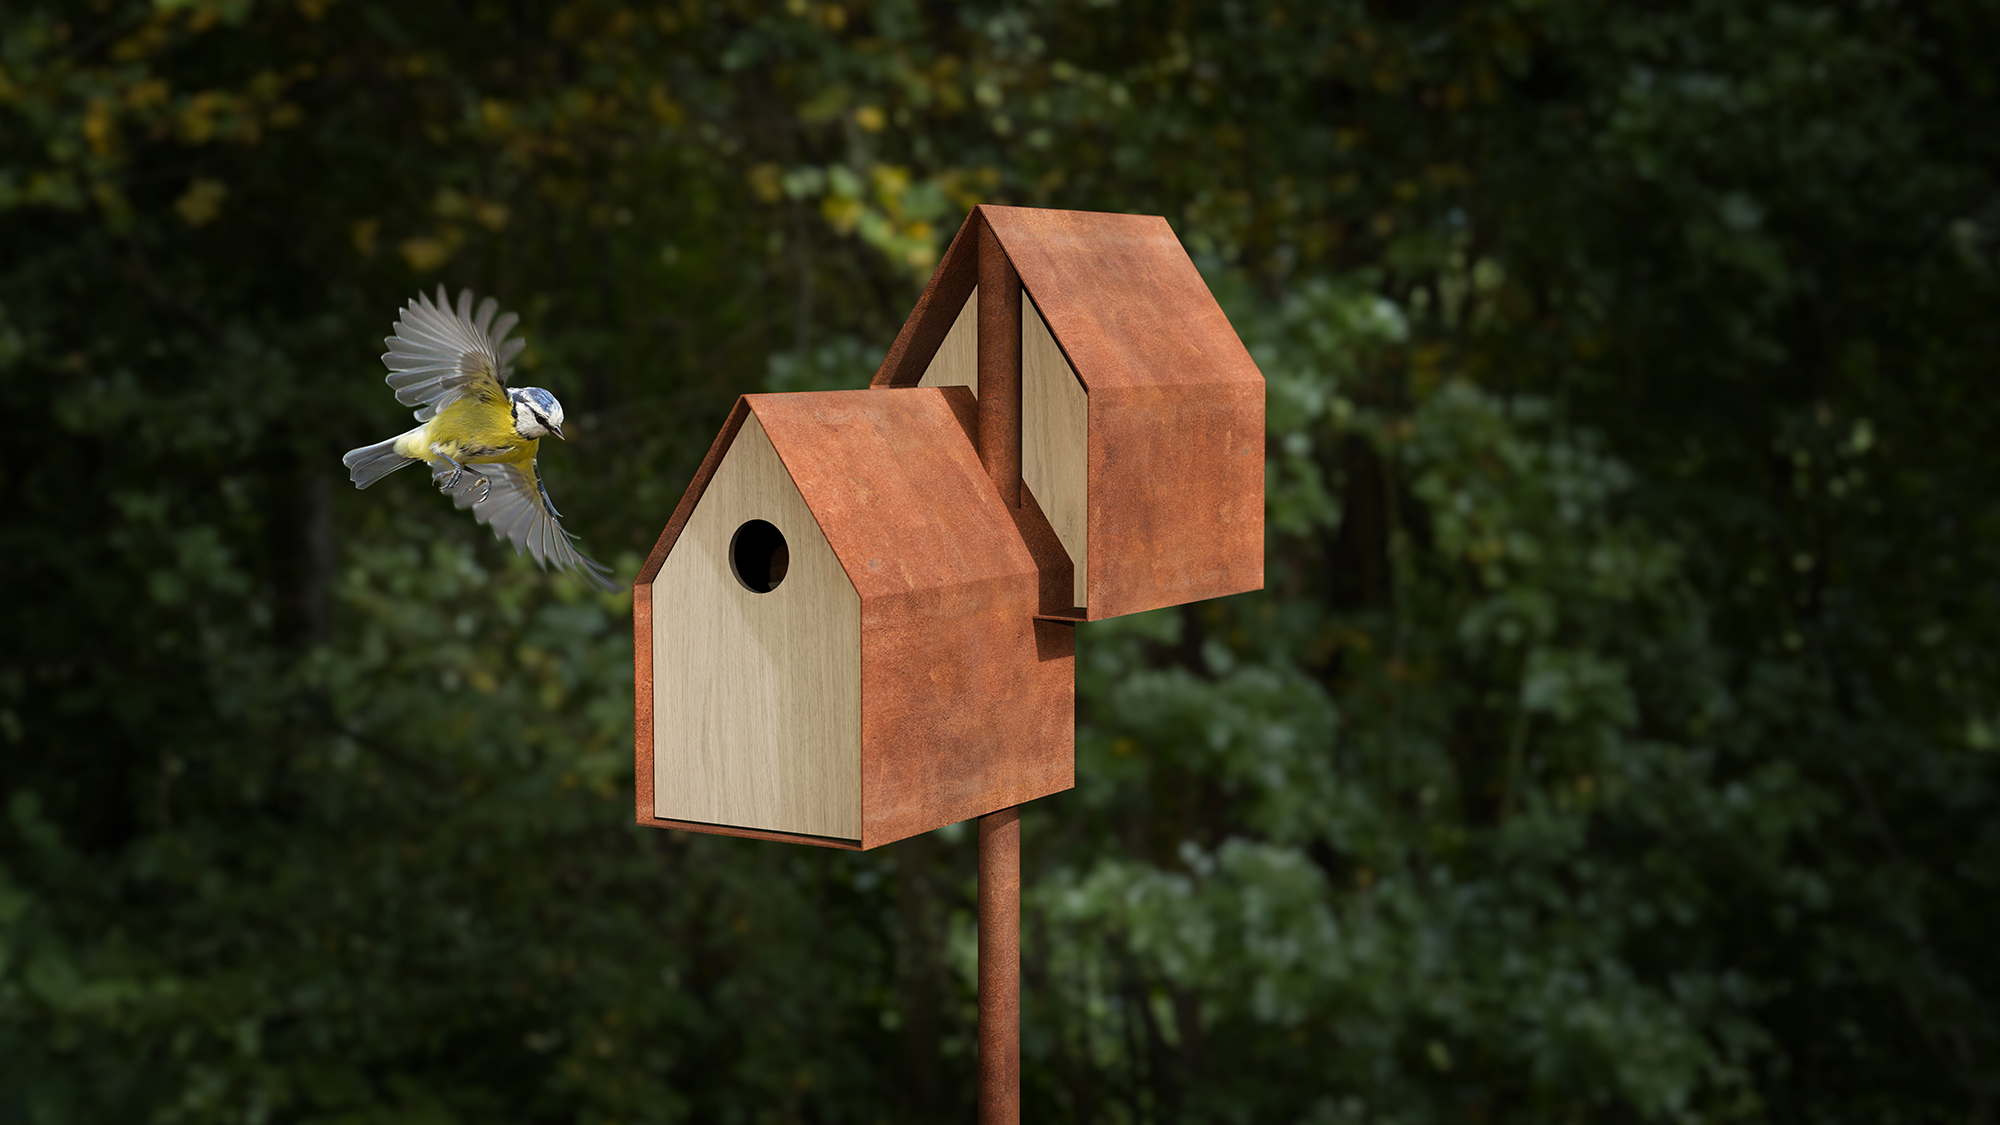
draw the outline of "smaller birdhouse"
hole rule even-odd
[[[872,847],[1067,789],[1073,784],[1073,625],[1044,619],[1036,529],[1005,505],[974,450],[972,395],[961,387],[747,396],[739,400],[634,586],[639,822],[852,848]]]
[[[961,385],[980,395],[985,364],[1000,362],[1018,373],[1019,478],[1052,526],[1072,564],[1072,617],[1093,620],[1262,588],[1265,381],[1164,217],[980,205],[960,229],[874,378],[875,388]],[[1005,295],[981,292],[997,277],[1005,279]],[[1005,340],[981,339],[997,325]]]

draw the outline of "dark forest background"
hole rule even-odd
[[[397,308],[421,287],[470,286],[525,314],[521,381],[554,389],[573,422],[542,464],[573,531],[629,583],[738,392],[864,385],[965,210],[979,201],[1165,214],[1206,272],[1270,382],[1268,590],[1081,629],[1077,788],[1026,810],[1026,1119],[1086,1122],[1977,1122],[2000,1115],[2000,401],[2000,4],[1993,0],[1308,2],[679,0],[7,2],[0,24],[0,1122],[926,1122],[971,1120],[973,838],[960,827],[860,855],[632,827],[629,601],[540,575],[410,473],[354,493],[338,454],[406,427],[377,358]]]

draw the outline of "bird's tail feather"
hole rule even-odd
[[[396,437],[382,442],[350,451],[343,456],[343,463],[349,468],[352,481],[358,489],[365,489],[388,474],[414,462],[395,451]]]

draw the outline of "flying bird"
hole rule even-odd
[[[582,554],[564,528],[535,467],[540,438],[551,434],[562,440],[563,409],[553,393],[538,387],[506,388],[512,361],[525,346],[525,339],[507,337],[519,319],[511,312],[495,318],[499,302],[488,296],[474,313],[472,291],[461,291],[455,310],[440,285],[435,302],[421,293],[403,309],[382,358],[391,373],[385,379],[402,405],[415,407],[416,428],[382,442],[350,451],[342,457],[356,487],[364,489],[399,468],[422,460],[431,467],[434,482],[460,509],[471,508],[476,519],[547,569],[551,564],[612,593],[619,590],[606,567]]]

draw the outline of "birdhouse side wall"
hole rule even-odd
[[[1022,297],[1023,481],[1033,492],[1073,566],[1071,608],[1088,606],[1089,541],[1088,526],[1090,479],[1088,469],[1090,397],[1025,290]]]
[[[860,716],[860,599],[757,419],[747,416],[652,583],[654,817],[857,841],[861,837]],[[767,520],[784,535],[789,557],[784,579],[768,592],[753,592],[738,579],[730,558],[731,541],[748,520]]]
[[[946,589],[864,599],[862,610],[863,787],[865,814],[863,847],[870,848],[1065,790],[1074,786],[1074,625],[1036,620],[1036,577],[1016,575]]]
[[[1263,588],[1265,440],[1264,384],[1259,380],[1204,384],[1140,384],[1098,388],[1091,391],[1089,537],[1091,547],[1088,616],[1094,620]]]

